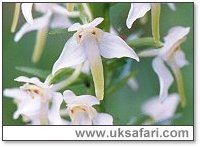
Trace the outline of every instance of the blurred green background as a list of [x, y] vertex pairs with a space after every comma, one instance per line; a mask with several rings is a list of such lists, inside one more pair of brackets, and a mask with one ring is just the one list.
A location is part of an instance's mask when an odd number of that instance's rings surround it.
[[[36, 33], [32, 32], [27, 34], [17, 43], [13, 42], [14, 35], [10, 31], [14, 8], [14, 3], [3, 3], [3, 77], [3, 89], [19, 86], [21, 85], [13, 80], [15, 78], [22, 75], [31, 77], [29, 75], [16, 70], [15, 66], [26, 66], [35, 67], [46, 70], [51, 70], [54, 63], [59, 56], [67, 39], [72, 35], [68, 33], [54, 34], [49, 34], [45, 48], [41, 59], [38, 64], [31, 63], [31, 58], [34, 46]], [[139, 63], [133, 61], [133, 69], [137, 71], [136, 78], [139, 84], [139, 88], [138, 91], [134, 91], [127, 85], [122, 87], [105, 100], [105, 111], [113, 115], [115, 124], [125, 125], [135, 118], [139, 118], [141, 115], [141, 106], [144, 101], [153, 96], [158, 95], [159, 91], [159, 83], [158, 78], [151, 68], [152, 58], [142, 58]], [[176, 11], [171, 11], [166, 4], [162, 3], [161, 11], [160, 28], [161, 40], [167, 33], [168, 29], [176, 25], [189, 26], [191, 29], [186, 42], [182, 44], [182, 48], [186, 54], [186, 58], [189, 60], [189, 65], [184, 67], [182, 70], [185, 86], [185, 91], [187, 99], [187, 105], [184, 109], [180, 108], [176, 111], [182, 115], [173, 121], [172, 125], [193, 125], [193, 84], [193, 52], [194, 48], [193, 43], [193, 3], [176, 3]], [[142, 26], [138, 20], [129, 31], [125, 24], [130, 6], [130, 3], [114, 3], [110, 4], [102, 3], [90, 3], [93, 12], [95, 17], [105, 15], [104, 11], [107, 6], [109, 8], [108, 15], [110, 18], [110, 22], [113, 27], [118, 30], [121, 35], [128, 36], [141, 28], [144, 32], [142, 36], [147, 37], [151, 36], [151, 26], [150, 11], [148, 14], [148, 22]], [[12, 116], [17, 106], [13, 103], [12, 99], [4, 97], [3, 100], [3, 125], [23, 125], [21, 118], [13, 121]], [[85, 90], [84, 85], [69, 87], [74, 90], [76, 94], [84, 94]], [[18, 31], [22, 25], [25, 22], [24, 19], [21, 15], [17, 29]], [[176, 92], [177, 90], [175, 81], [173, 85], [170, 89], [170, 92]], [[140, 49], [136, 49], [137, 52]]]

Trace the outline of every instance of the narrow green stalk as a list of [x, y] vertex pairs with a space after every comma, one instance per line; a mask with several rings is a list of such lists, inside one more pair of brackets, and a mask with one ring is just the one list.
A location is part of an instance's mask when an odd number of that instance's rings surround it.
[[186, 98], [184, 88], [184, 84], [182, 74], [180, 68], [179, 68], [173, 58], [172, 60], [171, 58], [170, 63], [171, 64], [169, 64], [175, 76], [177, 84], [178, 90], [178, 92], [180, 96], [180, 102], [182, 107], [185, 107], [186, 105]]
[[71, 76], [65, 80], [60, 82], [61, 83], [54, 84], [52, 88], [54, 91], [58, 91], [70, 85], [71, 84], [77, 79], [81, 72], [82, 66], [82, 64], [78, 65]]
[[159, 42], [156, 43], [152, 37], [142, 37], [144, 38], [133, 39], [135, 40], [128, 41], [128, 45], [132, 47], [137, 48], [146, 46], [159, 48], [162, 47], [163, 43], [159, 41]]
[[15, 6], [15, 10], [14, 11], [12, 24], [11, 28], [11, 32], [14, 33], [16, 29], [18, 23], [20, 11], [20, 3], [16, 3]]
[[152, 28], [152, 33], [155, 43], [158, 43], [160, 40], [159, 28], [160, 18], [160, 10], [161, 8], [160, 3], [154, 3], [152, 4], [151, 13]]

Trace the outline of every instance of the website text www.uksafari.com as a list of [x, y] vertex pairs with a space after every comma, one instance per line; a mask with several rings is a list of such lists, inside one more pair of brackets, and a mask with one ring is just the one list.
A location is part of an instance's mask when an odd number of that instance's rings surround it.
[[111, 139], [116, 138], [121, 139], [125, 138], [134, 139], [146, 139], [150, 138], [155, 139], [164, 139], [175, 138], [179, 139], [179, 138], [183, 139], [185, 138], [186, 140], [192, 135], [190, 131], [190, 130], [182, 128], [183, 129], [176, 129], [178, 128], [170, 129], [159, 129], [161, 128], [145, 129], [144, 127], [140, 127], [142, 128], [132, 130], [130, 129], [126, 129], [120, 128], [105, 130], [104, 129], [100, 130], [92, 130], [88, 129], [82, 130], [75, 130], [76, 137], [79, 138], [100, 138]]

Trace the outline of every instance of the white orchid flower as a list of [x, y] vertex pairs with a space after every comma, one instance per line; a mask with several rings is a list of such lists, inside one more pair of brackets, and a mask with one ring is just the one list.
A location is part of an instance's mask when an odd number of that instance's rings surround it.
[[67, 103], [67, 112], [71, 119], [72, 123], [72, 125], [112, 125], [113, 123], [113, 119], [111, 115], [104, 113], [99, 113], [91, 106], [100, 104], [96, 97], [90, 95], [86, 95], [76, 96], [72, 91], [68, 90], [65, 90], [63, 94], [65, 102]]
[[[133, 24], [138, 18], [142, 18], [147, 12], [151, 10], [153, 4], [149, 3], [131, 3], [131, 7], [129, 11], [128, 16], [126, 20], [126, 24], [129, 29], [131, 28]], [[170, 9], [174, 11], [176, 10], [175, 4], [173, 3], [167, 3]]]
[[[32, 60], [34, 62], [38, 62], [42, 53], [42, 50], [45, 44], [46, 39], [48, 30], [50, 28], [54, 29], [55, 28], [68, 28], [71, 24], [71, 23], [68, 17], [70, 16], [71, 17], [79, 16], [79, 12], [69, 12], [63, 7], [57, 4], [53, 3], [22, 3], [21, 6], [22, 12], [27, 22], [21, 28], [16, 34], [14, 38], [14, 39], [17, 43], [26, 33], [36, 30], [38, 31], [37, 34], [36, 42]], [[42, 15], [42, 16], [38, 18], [33, 19], [32, 14], [32, 8], [34, 5], [35, 10], [43, 14]]]
[[[53, 87], [46, 84], [47, 83], [43, 83], [37, 78], [29, 78], [21, 76], [17, 78], [14, 81], [26, 83], [24, 85], [19, 88], [15, 88], [7, 89], [4, 90], [4, 94], [5, 96], [14, 98], [18, 108], [17, 109], [13, 116], [14, 119], [16, 119], [21, 115], [27, 121], [31, 121], [31, 124], [36, 125], [45, 125], [49, 124], [54, 125], [60, 125], [67, 124], [67, 122], [61, 119], [60, 115], [59, 114], [60, 106], [63, 100], [62, 94], [57, 92], [55, 92], [50, 88]], [[51, 106], [50, 108], [50, 101], [52, 105]]]
[[185, 56], [184, 52], [180, 50], [180, 45], [185, 41], [187, 33], [188, 34], [191, 28], [187, 27], [177, 26], [172, 28], [171, 28], [168, 33], [164, 38], [164, 44], [162, 48], [158, 49], [151, 49], [140, 52], [139, 55], [141, 57], [148, 57], [155, 56], [152, 63], [153, 69], [155, 71], [159, 78], [160, 86], [160, 94], [159, 96], [161, 100], [165, 100], [168, 96], [168, 90], [172, 84], [174, 80], [172, 75], [170, 71], [165, 64], [166, 63], [171, 67], [177, 79], [179, 73], [179, 69], [188, 64], [188, 62], [185, 58]]
[[139, 62], [139, 59], [137, 55], [132, 48], [131, 48], [119, 37], [110, 33], [104, 32], [100, 29], [96, 28], [96, 26], [100, 24], [103, 20], [103, 18], [97, 18], [88, 24], [80, 25], [79, 23], [75, 23], [75, 24], [68, 28], [68, 31], [77, 31], [66, 43], [62, 52], [58, 60], [54, 64], [52, 72], [53, 74], [60, 69], [73, 66], [78, 65], [84, 62], [88, 61], [91, 71], [92, 74], [95, 87], [95, 91], [97, 98], [101, 100], [103, 99], [104, 91], [104, 84], [103, 67], [101, 57], [102, 56], [105, 58], [116, 58], [127, 57], [135, 59]]
[[[151, 98], [142, 105], [142, 110], [143, 114], [145, 114], [149, 116], [153, 119], [153, 122], [156, 122], [163, 121], [169, 119], [173, 117], [175, 113], [179, 103], [179, 99], [180, 99], [178, 94], [176, 93], [174, 93], [167, 96], [169, 97], [165, 100], [167, 101], [161, 102], [159, 101], [158, 96], [154, 97]], [[152, 123], [152, 122], [145, 122], [145, 124], [147, 124]], [[169, 123], [168, 120], [167, 123]]]

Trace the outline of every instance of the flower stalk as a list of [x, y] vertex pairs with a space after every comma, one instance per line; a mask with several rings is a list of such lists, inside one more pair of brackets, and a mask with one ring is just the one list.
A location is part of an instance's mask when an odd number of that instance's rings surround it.
[[[65, 87], [69, 86], [71, 84], [77, 79], [81, 72], [82, 66], [84, 65], [81, 64], [79, 65], [75, 68], [75, 69], [73, 73], [70, 77], [65, 80], [60, 82], [61, 83], [54, 84], [52, 89], [55, 91], [58, 91], [64, 88]], [[53, 79], [53, 77], [50, 77], [50, 79]]]
[[132, 47], [137, 48], [146, 46], [159, 48], [163, 46], [163, 43], [160, 41], [156, 43], [155, 42], [153, 38], [151, 37], [142, 37], [144, 38], [133, 39], [135, 40], [128, 41], [128, 44]]

